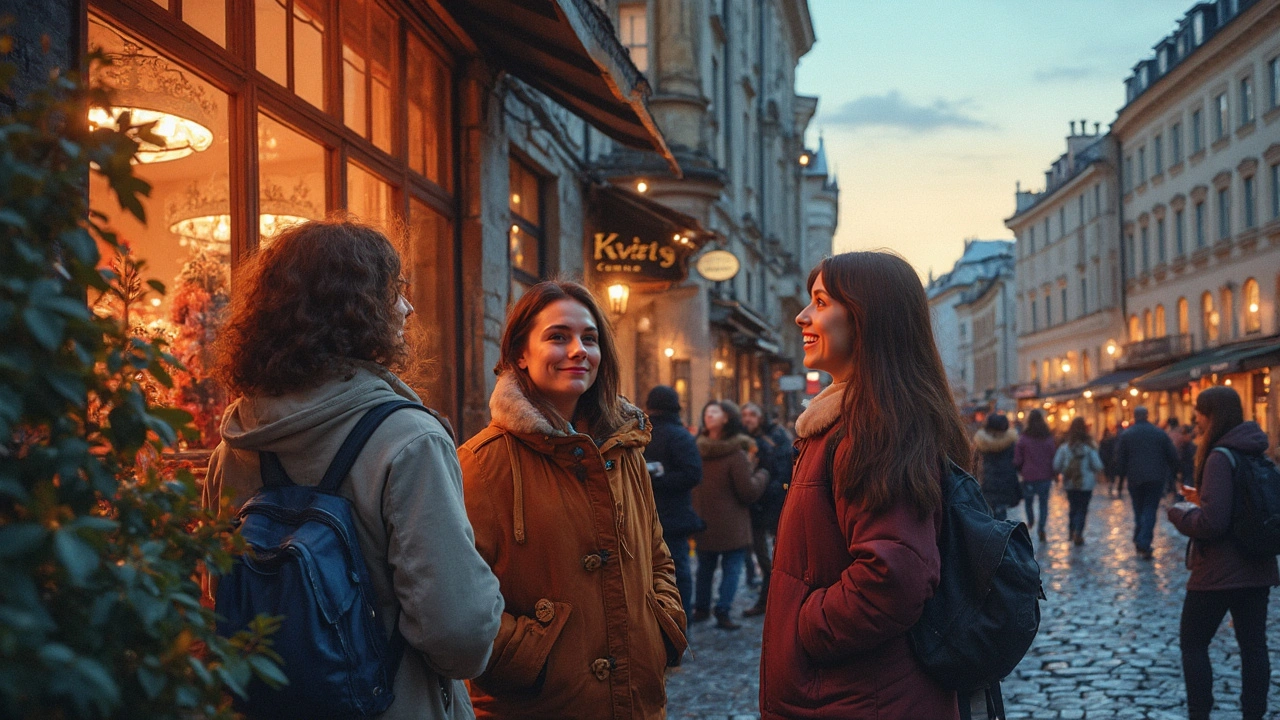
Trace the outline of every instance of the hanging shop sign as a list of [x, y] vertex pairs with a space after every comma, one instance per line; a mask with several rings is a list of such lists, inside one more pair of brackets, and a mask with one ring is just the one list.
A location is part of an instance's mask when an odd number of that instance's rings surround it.
[[618, 232], [596, 232], [593, 236], [593, 261], [595, 271], [603, 276], [614, 278], [635, 276], [639, 279], [658, 281], [678, 281], [683, 279], [685, 271], [680, 260], [684, 248], [677, 246], [689, 243], [674, 238], [646, 239], [634, 234], [628, 237]]
[[740, 270], [740, 260], [732, 253], [725, 250], [713, 250], [704, 254], [698, 259], [695, 267], [701, 276], [710, 281], [717, 282], [732, 279]]
[[1017, 385], [1012, 388], [1012, 396], [1016, 399], [1031, 399], [1039, 396], [1039, 385], [1035, 382]]

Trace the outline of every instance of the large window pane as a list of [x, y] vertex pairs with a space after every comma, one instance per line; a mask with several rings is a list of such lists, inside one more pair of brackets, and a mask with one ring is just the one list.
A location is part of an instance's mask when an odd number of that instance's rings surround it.
[[318, 108], [324, 108], [323, 86], [323, 68], [324, 19], [327, 6], [326, 0], [294, 0], [293, 15], [293, 57], [294, 93]]
[[[173, 389], [155, 388], [157, 402], [183, 408], [193, 414], [200, 437], [184, 442], [186, 447], [209, 448], [219, 443], [218, 424], [227, 399], [224, 390], [212, 377], [211, 345], [225, 317], [230, 291], [231, 206], [229, 192], [228, 97], [190, 70], [94, 16], [89, 19], [88, 45], [104, 50], [114, 63], [98, 72], [97, 79], [115, 90], [113, 111], [91, 113], [91, 124], [113, 125], [123, 118], [118, 114], [128, 107], [135, 123], [142, 119], [156, 121], [155, 132], [168, 140], [166, 147], [153, 146], [140, 157], [134, 172], [153, 187], [149, 197], [141, 197], [148, 223], [140, 223], [120, 209], [105, 180], [91, 174], [88, 193], [92, 208], [109, 216], [108, 224], [127, 248], [127, 258], [105, 250], [102, 262], [127, 277], [131, 260], [147, 262], [139, 275], [121, 284], [125, 292], [91, 298], [96, 313], [126, 318], [132, 332], [141, 337], [162, 337], [187, 370], [173, 372]], [[140, 281], [151, 278], [164, 282], [168, 291], [162, 296]]]
[[226, 0], [199, 0], [195, 2], [184, 2], [182, 6], [182, 19], [189, 25], [224, 48], [226, 44]]
[[453, 404], [451, 374], [444, 369], [452, 366], [451, 360], [453, 328], [453, 287], [451, 267], [451, 230], [448, 220], [424, 203], [415, 198], [410, 201], [409, 243], [404, 258], [406, 276], [410, 283], [410, 300], [416, 311], [410, 319], [415, 331], [409, 337], [416, 346], [414, 356], [428, 359], [428, 364], [418, 373], [415, 384], [427, 403], [446, 413], [452, 411]]
[[373, 0], [351, 0], [342, 6], [344, 121], [348, 126], [386, 152], [392, 152], [392, 122], [395, 106], [392, 90], [396, 48], [398, 41], [395, 19]]
[[371, 172], [354, 163], [349, 163], [347, 167], [347, 210], [361, 221], [377, 226], [393, 235], [397, 219], [392, 207], [392, 186]]
[[450, 187], [449, 158], [450, 136], [450, 94], [449, 68], [442, 59], [414, 35], [410, 34], [408, 42], [408, 148], [410, 168], [447, 189]]
[[264, 114], [260, 114], [258, 120], [259, 195], [259, 230], [262, 243], [266, 243], [281, 230], [291, 225], [310, 219], [322, 219], [325, 214], [325, 151], [323, 146]]
[[288, 21], [286, 0], [256, 0], [255, 6], [256, 64], [257, 70], [283, 86], [288, 87], [288, 47], [286, 42]]

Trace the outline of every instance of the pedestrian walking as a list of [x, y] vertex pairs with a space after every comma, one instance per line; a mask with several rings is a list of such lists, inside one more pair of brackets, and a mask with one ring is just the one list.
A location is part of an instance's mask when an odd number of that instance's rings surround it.
[[1135, 407], [1133, 424], [1120, 435], [1117, 450], [1117, 474], [1127, 478], [1135, 519], [1133, 540], [1138, 556], [1149, 560], [1153, 558], [1152, 543], [1157, 512], [1168, 478], [1178, 471], [1178, 458], [1173, 443], [1165, 432], [1148, 421], [1148, 409], [1143, 406]]
[[[232, 512], [263, 486], [258, 453], [273, 453], [295, 484], [317, 486], [352, 428], [371, 409], [393, 400], [419, 401], [414, 392], [392, 371], [408, 359], [403, 329], [413, 308], [401, 293], [401, 261], [391, 242], [379, 231], [350, 221], [314, 221], [289, 228], [245, 262], [219, 343], [218, 374], [237, 397], [222, 417], [221, 442], [212, 454], [202, 496], [206, 507]], [[353, 505], [359, 550], [368, 568], [378, 615], [389, 638], [398, 632], [406, 645], [391, 689], [396, 698], [381, 718], [458, 719], [474, 717], [463, 680], [478, 675], [488, 662], [504, 605], [497, 579], [477, 552], [463, 502], [463, 486], [451, 430], [427, 412], [404, 410], [390, 414], [371, 436], [337, 491]], [[233, 497], [229, 509], [220, 503], [225, 492]]]
[[[1025, 511], [1028, 528], [1036, 528], [1039, 540], [1044, 543], [1047, 536], [1048, 504], [1050, 491], [1054, 475], [1053, 460], [1057, 447], [1041, 409], [1034, 409], [1028, 415], [1027, 428], [1015, 444], [1014, 466], [1021, 474]], [[1037, 519], [1034, 503], [1038, 499], [1040, 523], [1037, 529]]]
[[715, 571], [718, 564], [722, 575], [713, 609], [717, 629], [734, 630], [742, 627], [731, 619], [730, 614], [752, 539], [749, 506], [760, 498], [768, 481], [768, 471], [758, 464], [756, 445], [746, 433], [738, 407], [729, 400], [710, 401], [702, 410], [703, 423], [696, 443], [703, 463], [703, 482], [693, 491], [694, 508], [707, 527], [695, 535], [697, 567], [693, 622], [702, 622], [712, 617], [712, 588]]
[[1077, 546], [1084, 544], [1084, 531], [1091, 497], [1096, 484], [1096, 475], [1103, 470], [1103, 463], [1084, 419], [1079, 416], [1071, 421], [1065, 440], [1055, 453], [1053, 467], [1060, 477], [1068, 498], [1069, 510], [1069, 533], [1071, 541]]
[[987, 416], [984, 425], [975, 435], [973, 441], [978, 475], [981, 479], [982, 492], [997, 519], [1006, 519], [1008, 508], [1015, 506], [1022, 501], [1023, 495], [1014, 466], [1015, 446], [1019, 437], [1017, 431], [1009, 425], [1008, 417], [1000, 413], [993, 413]]
[[[744, 617], [762, 616], [765, 612], [772, 565], [772, 540], [776, 537], [777, 523], [790, 481], [794, 451], [792, 438], [783, 427], [771, 421], [763, 410], [755, 403], [748, 403], [742, 407], [743, 424], [749, 436], [756, 442], [759, 464], [769, 472], [769, 480], [759, 500], [750, 506], [752, 537], [752, 552], [760, 569], [761, 585], [756, 603], [743, 612]], [[747, 568], [752, 567], [751, 559], [747, 558]]]
[[1104, 468], [1103, 472], [1110, 488], [1111, 495], [1119, 498], [1122, 488], [1123, 478], [1117, 475], [1115, 465], [1115, 450], [1118, 443], [1119, 429], [1112, 427], [1106, 427], [1098, 446], [1099, 454], [1103, 462]]
[[[1195, 405], [1195, 423], [1202, 441], [1196, 457], [1193, 486], [1182, 488], [1188, 500], [1169, 508], [1168, 517], [1181, 533], [1191, 538], [1187, 564], [1190, 572], [1181, 617], [1180, 644], [1190, 720], [1208, 720], [1214, 707], [1213, 676], [1208, 647], [1226, 613], [1230, 611], [1241, 662], [1241, 709], [1244, 720], [1259, 720], [1267, 715], [1270, 666], [1266, 627], [1269, 588], [1280, 585], [1276, 557], [1246, 557], [1230, 535], [1234, 490], [1232, 458], [1238, 466], [1248, 457], [1262, 455], [1268, 448], [1268, 437], [1254, 421], [1244, 421], [1241, 399], [1230, 387], [1211, 387], [1199, 393]], [[1219, 447], [1231, 453], [1216, 452]]]
[[796, 318], [804, 339], [804, 366], [829, 373], [836, 380], [815, 397], [796, 423], [799, 451], [779, 528], [763, 636], [760, 687], [762, 720], [825, 718], [920, 718], [947, 720], [960, 717], [957, 696], [926, 674], [911, 651], [906, 635], [939, 585], [941, 559], [936, 539], [942, 516], [941, 480], [950, 462], [969, 466], [969, 443], [934, 342], [925, 295], [916, 272], [899, 256], [885, 252], [856, 252], [824, 259], [809, 275], [810, 302]]
[[657, 513], [663, 530], [663, 536], [673, 559], [676, 583], [687, 618], [692, 615], [693, 585], [690, 564], [690, 536], [707, 526], [693, 509], [691, 492], [702, 480], [702, 461], [693, 435], [683, 426], [680, 415], [682, 409], [676, 389], [661, 384], [651, 389], [646, 400], [646, 407], [652, 424], [651, 439], [644, 452], [652, 486]]
[[619, 396], [619, 361], [611, 328], [590, 291], [575, 282], [541, 282], [526, 290], [510, 311], [499, 347], [498, 379], [489, 404], [492, 422], [459, 450], [469, 515], [475, 529], [477, 549], [497, 574], [507, 606], [487, 669], [469, 685], [478, 717], [550, 720], [655, 720], [665, 716], [665, 667], [677, 663], [687, 645], [684, 634], [685, 616], [675, 582], [674, 565], [662, 536], [643, 452], [652, 434], [646, 415]]

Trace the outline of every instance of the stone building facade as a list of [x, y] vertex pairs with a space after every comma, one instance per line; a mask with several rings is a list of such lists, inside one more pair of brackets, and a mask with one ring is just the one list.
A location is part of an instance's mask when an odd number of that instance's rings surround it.
[[1136, 381], [1154, 414], [1189, 420], [1195, 392], [1212, 384], [1232, 384], [1245, 400], [1246, 417], [1257, 419], [1276, 433], [1275, 408], [1269, 365], [1275, 364], [1280, 318], [1276, 305], [1280, 288], [1280, 3], [1276, 0], [1224, 0], [1194, 5], [1172, 33], [1155, 45], [1155, 56], [1138, 63], [1126, 83], [1126, 102], [1111, 128], [1123, 156], [1122, 215], [1126, 301], [1126, 360], [1135, 363], [1182, 361]]

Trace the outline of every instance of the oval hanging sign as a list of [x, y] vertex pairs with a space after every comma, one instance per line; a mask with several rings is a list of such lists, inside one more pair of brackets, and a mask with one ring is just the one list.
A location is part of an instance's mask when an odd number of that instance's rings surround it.
[[732, 253], [725, 250], [712, 250], [702, 255], [697, 261], [695, 266], [700, 275], [710, 281], [717, 282], [732, 279], [740, 270], [740, 260]]

